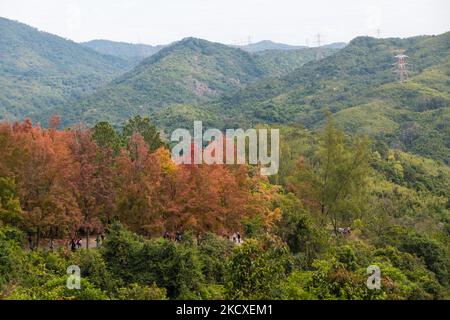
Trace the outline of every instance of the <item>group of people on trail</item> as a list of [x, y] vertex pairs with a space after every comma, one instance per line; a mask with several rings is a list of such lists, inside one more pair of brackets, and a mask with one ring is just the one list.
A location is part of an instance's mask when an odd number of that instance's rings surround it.
[[177, 242], [181, 242], [183, 240], [182, 233], [178, 231], [176, 231], [175, 236], [173, 236], [167, 231], [165, 231], [163, 237], [163, 238], [168, 240], [172, 240], [172, 239]]
[[[83, 248], [82, 247], [82, 238], [80, 237], [78, 238], [72, 238], [70, 242], [70, 247], [72, 251]], [[97, 248], [100, 247], [100, 244], [103, 243], [104, 239], [104, 235], [102, 234], [97, 234], [96, 239], [96, 246]]]
[[[72, 237], [68, 243], [67, 244], [68, 248], [69, 246], [72, 252], [78, 249], [82, 249], [83, 241], [81, 237]], [[29, 250], [34, 250], [37, 242], [35, 244], [33, 237], [34, 236], [30, 233], [27, 238]], [[97, 234], [96, 240], [96, 247], [99, 248], [102, 242], [103, 243], [104, 242], [104, 238], [105, 238], [104, 234]], [[52, 250], [55, 248], [54, 244], [54, 239], [50, 239], [48, 249]]]
[[338, 233], [340, 233], [342, 235], [347, 235], [351, 233], [351, 229], [350, 227], [347, 227], [343, 228], [339, 228], [337, 229]]
[[233, 233], [232, 240], [235, 244], [241, 244], [242, 240], [241, 234], [238, 232], [234, 234]]
[[[180, 242], [183, 240], [183, 236], [182, 232], [176, 231], [174, 234], [167, 231], [165, 231], [163, 235], [163, 238], [167, 240], [172, 240], [176, 242]], [[241, 235], [238, 231], [231, 236], [224, 234], [223, 236], [227, 238], [229, 240], [236, 244], [241, 244], [243, 240]]]
[[70, 245], [71, 251], [75, 251], [76, 249], [80, 249], [82, 246], [82, 240], [83, 239], [79, 238], [78, 239], [72, 238], [70, 242]]

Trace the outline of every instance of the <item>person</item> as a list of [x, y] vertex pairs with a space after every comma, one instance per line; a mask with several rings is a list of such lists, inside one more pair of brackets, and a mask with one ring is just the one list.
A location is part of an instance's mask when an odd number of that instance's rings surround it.
[[76, 243], [78, 248], [80, 249], [82, 246], [82, 240], [80, 237], [77, 241], [77, 243]]
[[98, 248], [100, 244], [100, 234], [97, 234], [96, 239], [96, 247]]
[[241, 243], [241, 236], [239, 232], [238, 231], [237, 236], [238, 243]]
[[169, 238], [170, 240], [170, 235], [168, 231], [165, 231], [163, 237], [163, 238], [168, 240]]
[[74, 237], [73, 239], [72, 237], [70, 245], [71, 247], [71, 251], [75, 251], [76, 249], [76, 245]]
[[345, 235], [349, 234], [351, 233], [351, 229], [350, 227], [346, 227], [344, 228], [338, 228], [337, 230], [340, 234]]
[[33, 240], [31, 235], [30, 233], [28, 237], [29, 249], [32, 250], [33, 250]]

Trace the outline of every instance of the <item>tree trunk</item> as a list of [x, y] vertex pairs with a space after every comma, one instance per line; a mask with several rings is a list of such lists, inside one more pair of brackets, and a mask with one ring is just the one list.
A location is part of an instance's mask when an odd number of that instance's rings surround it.
[[40, 249], [39, 248], [40, 236], [40, 229], [38, 226], [37, 230], [36, 241], [36, 250]]
[[87, 228], [86, 231], [86, 250], [90, 249], [89, 248], [89, 228]]
[[50, 227], [50, 233], [49, 231], [50, 237], [50, 248], [53, 252], [53, 242], [54, 234], [53, 227]]

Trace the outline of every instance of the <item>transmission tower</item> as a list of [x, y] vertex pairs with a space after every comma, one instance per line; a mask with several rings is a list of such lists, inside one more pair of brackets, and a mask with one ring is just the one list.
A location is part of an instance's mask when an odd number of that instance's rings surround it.
[[323, 59], [323, 54], [321, 44], [321, 35], [319, 34], [317, 34], [317, 46], [316, 61], [318, 61], [322, 59]]
[[400, 82], [401, 83], [405, 82], [408, 78], [408, 74], [406, 58], [407, 60], [408, 56], [403, 54], [399, 54], [394, 57], [397, 59], [397, 60], [395, 64], [396, 68], [395, 72], [398, 74]]

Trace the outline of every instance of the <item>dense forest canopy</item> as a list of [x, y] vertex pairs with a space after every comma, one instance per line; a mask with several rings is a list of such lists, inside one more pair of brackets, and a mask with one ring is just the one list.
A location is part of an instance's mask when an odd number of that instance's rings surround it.
[[[333, 118], [329, 118], [326, 127], [318, 133], [292, 127], [282, 127], [282, 155], [279, 174], [269, 178], [261, 176], [255, 165], [175, 165], [167, 148], [148, 118], [137, 117], [127, 121], [119, 132], [106, 122], [97, 123], [92, 129], [78, 126], [68, 130], [58, 130], [59, 118], [52, 119], [47, 130], [27, 120], [21, 123], [2, 123], [0, 127], [0, 147], [3, 153], [0, 163], [0, 242], [1, 252], [0, 287], [3, 298], [72, 299], [157, 299], [176, 298], [215, 299], [219, 298], [264, 299], [448, 299], [450, 261], [448, 252], [450, 169], [436, 162], [374, 144], [364, 137], [349, 137], [335, 127]], [[65, 287], [65, 267], [71, 264], [80, 265], [83, 271], [82, 290], [71, 291]], [[366, 267], [376, 265], [382, 269], [382, 290], [369, 290], [366, 285]], [[86, 237], [86, 249], [71, 252], [65, 243], [75, 237]], [[99, 248], [88, 247], [89, 237], [105, 236]], [[243, 241], [237, 244], [229, 239], [238, 233]], [[26, 239], [38, 250], [29, 251]], [[343, 234], [339, 229], [351, 228], [351, 233]], [[61, 243], [56, 249], [48, 249], [54, 243]]]
[[[248, 46], [230, 46], [190, 37], [165, 46], [149, 46], [100, 40], [79, 44], [0, 17], [0, 299], [450, 299], [450, 33], [401, 39], [358, 37], [349, 43], [311, 48], [296, 47], [265, 41]], [[232, 165], [176, 164], [171, 157], [170, 133], [177, 128], [189, 128], [200, 119], [206, 128], [275, 128], [281, 130], [279, 173], [261, 177], [259, 164]], [[71, 290], [66, 286], [68, 265], [81, 267], [81, 290]], [[400, 82], [394, 66], [396, 54], [407, 54], [408, 78]], [[366, 285], [370, 265], [381, 269], [381, 289], [373, 290]]]

